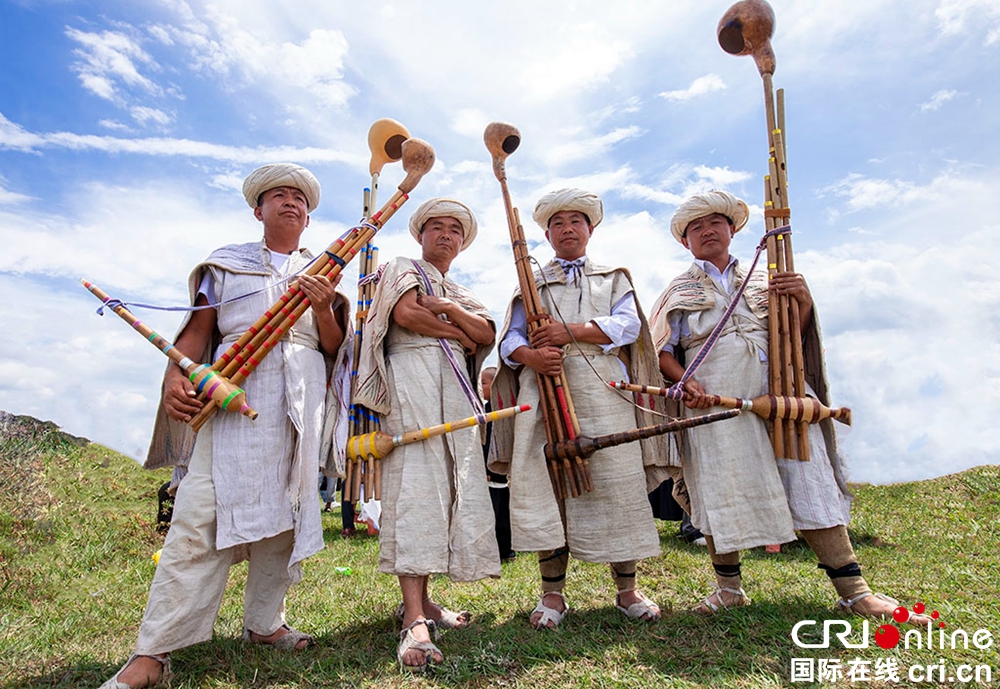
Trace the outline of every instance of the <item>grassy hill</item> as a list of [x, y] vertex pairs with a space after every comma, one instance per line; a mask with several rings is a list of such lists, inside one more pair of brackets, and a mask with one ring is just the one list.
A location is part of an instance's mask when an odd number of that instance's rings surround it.
[[[657, 625], [629, 623], [613, 606], [613, 589], [606, 567], [572, 562], [566, 591], [573, 611], [555, 633], [535, 633], [525, 621], [538, 596], [537, 568], [531, 555], [504, 564], [502, 579], [458, 586], [440, 578], [432, 584], [436, 598], [455, 609], [471, 609], [476, 620], [469, 630], [445, 632], [441, 644], [447, 663], [424, 678], [405, 676], [394, 666], [397, 629], [391, 617], [399, 596], [395, 578], [376, 573], [377, 538], [341, 539], [339, 512], [324, 513], [327, 549], [307, 563], [304, 582], [293, 588], [288, 598], [289, 622], [315, 635], [318, 645], [302, 653], [287, 656], [239, 642], [245, 565], [234, 566], [213, 641], [173, 653], [175, 688], [398, 686], [482, 687], [753, 687], [820, 686], [791, 680], [792, 658], [841, 661], [842, 679], [821, 686], [882, 687], [912, 686], [906, 675], [912, 665], [944, 665], [950, 677], [958, 664], [991, 665], [993, 682], [958, 686], [1000, 686], [999, 639], [986, 649], [881, 649], [872, 640], [868, 648], [797, 649], [789, 632], [799, 620], [845, 619], [832, 609], [834, 593], [809, 550], [797, 542], [773, 556], [756, 549], [744, 555], [745, 584], [755, 604], [708, 620], [686, 610], [710, 590], [711, 570], [706, 551], [677, 539], [675, 522], [660, 522], [662, 557], [640, 563], [639, 584], [665, 610]], [[156, 490], [169, 473], [144, 471], [127, 457], [61, 433], [54, 426], [0, 413], [0, 687], [97, 687], [131, 652], [155, 566], [150, 557], [163, 543], [155, 530]], [[909, 605], [919, 601], [940, 612], [947, 632], [985, 630], [1000, 637], [1000, 466], [986, 466], [934, 480], [887, 486], [856, 485], [852, 538], [870, 582]], [[849, 662], [869, 661], [868, 679], [847, 677]], [[901, 682], [887, 681], [885, 671], [896, 662]], [[805, 636], [818, 643], [821, 625]], [[860, 641], [860, 621], [850, 639]]]

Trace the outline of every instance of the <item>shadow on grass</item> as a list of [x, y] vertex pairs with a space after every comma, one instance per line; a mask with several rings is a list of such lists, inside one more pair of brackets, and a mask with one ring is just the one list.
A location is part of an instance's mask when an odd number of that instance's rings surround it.
[[[573, 610], [556, 631], [536, 632], [527, 625], [528, 608], [502, 621], [490, 612], [477, 616], [471, 629], [445, 631], [438, 642], [446, 661], [426, 674], [427, 683], [442, 686], [480, 686], [538, 679], [543, 684], [575, 685], [586, 682], [589, 670], [598, 665], [605, 672], [617, 666], [624, 673], [641, 673], [648, 680], [675, 680], [708, 686], [735, 686], [751, 674], [785, 679], [796, 649], [788, 636], [793, 625], [803, 619], [823, 619], [833, 614], [802, 599], [791, 598], [779, 605], [764, 601], [711, 618], [688, 612], [666, 613], [659, 623], [649, 624], [628, 620], [612, 607]], [[376, 619], [362, 620], [337, 629], [317, 631], [314, 647], [291, 655], [221, 637], [173, 653], [174, 688], [209, 686], [320, 686], [405, 685], [413, 680], [396, 667], [395, 654], [400, 632], [388, 612]], [[82, 660], [65, 662], [38, 676], [22, 678], [9, 688], [37, 689], [52, 687], [97, 687], [120, 667]]]

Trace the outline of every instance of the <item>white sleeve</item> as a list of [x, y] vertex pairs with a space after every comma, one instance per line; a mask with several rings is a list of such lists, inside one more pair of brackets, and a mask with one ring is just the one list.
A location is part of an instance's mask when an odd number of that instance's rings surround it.
[[215, 280], [211, 271], [206, 269], [203, 275], [198, 288], [198, 292], [196, 296], [203, 295], [207, 298], [209, 304], [213, 305], [217, 303], [215, 286]]
[[513, 369], [519, 369], [521, 364], [510, 359], [510, 355], [521, 346], [530, 346], [527, 336], [527, 324], [522, 302], [518, 300], [513, 304], [510, 326], [500, 345], [499, 354], [505, 363]]
[[633, 343], [638, 339], [641, 329], [641, 322], [637, 312], [633, 293], [630, 292], [624, 296], [612, 307], [610, 316], [594, 317], [591, 321], [598, 327], [611, 339], [611, 343], [601, 346], [606, 353], [614, 348], [628, 345]]

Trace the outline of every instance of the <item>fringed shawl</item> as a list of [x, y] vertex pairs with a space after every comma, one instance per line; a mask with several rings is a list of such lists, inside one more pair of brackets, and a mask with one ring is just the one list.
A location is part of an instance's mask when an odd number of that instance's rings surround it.
[[[419, 294], [426, 294], [425, 284], [412, 259], [397, 256], [387, 264], [379, 279], [366, 322], [360, 360], [358, 364], [358, 384], [353, 401], [383, 415], [391, 413], [384, 343], [392, 322], [392, 311], [402, 295], [416, 288]], [[495, 324], [487, 309], [470, 290], [450, 280], [429, 262], [419, 260], [421, 266], [433, 282], [440, 280], [444, 287], [444, 296], [459, 304], [465, 310], [486, 319], [495, 328]], [[493, 348], [492, 344], [478, 347], [474, 355], [466, 358], [468, 367], [467, 372], [474, 387], [478, 384], [479, 371]]]

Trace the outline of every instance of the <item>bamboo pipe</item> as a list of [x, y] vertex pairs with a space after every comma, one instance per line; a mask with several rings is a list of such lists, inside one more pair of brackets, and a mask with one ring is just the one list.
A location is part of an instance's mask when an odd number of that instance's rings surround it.
[[[449, 433], [481, 425], [480, 421], [474, 416], [421, 429], [394, 435], [378, 431], [359, 436], [354, 436], [348, 439], [347, 450], [348, 456], [357, 459], [362, 459], [371, 456], [378, 460], [383, 459], [397, 447], [418, 442]], [[489, 423], [508, 418], [531, 409], [531, 405], [519, 405], [485, 413], [482, 423]]]
[[[392, 435], [379, 431], [353, 436], [347, 440], [347, 449], [348, 461], [366, 465], [363, 479], [359, 471], [355, 472], [354, 501], [360, 496], [362, 486], [373, 489], [370, 495], [377, 500], [381, 500], [381, 460], [386, 458], [396, 447], [421, 441], [448, 433], [480, 425], [480, 421], [475, 416], [453, 422], [449, 422], [397, 435]], [[486, 413], [482, 423], [487, 423], [511, 417], [517, 414], [531, 409], [531, 405], [522, 405]]]
[[[721, 406], [731, 409], [739, 409], [752, 412], [762, 418], [772, 420], [779, 418], [809, 424], [832, 418], [850, 427], [852, 420], [851, 410], [845, 407], [831, 408], [824, 405], [814, 397], [791, 397], [766, 394], [749, 400], [715, 395], [710, 396], [713, 406]], [[608, 382], [612, 388], [644, 394], [667, 396], [669, 388], [656, 387], [623, 382]]]
[[[779, 358], [769, 361], [769, 366], [778, 370], [779, 387], [771, 389], [774, 394], [787, 395], [795, 395], [792, 351], [790, 343], [794, 339], [801, 338], [800, 334], [792, 330], [792, 321], [790, 313], [790, 302], [794, 300], [787, 295], [777, 295], [777, 311], [769, 314], [770, 320], [776, 320], [778, 326]], [[767, 230], [775, 229], [780, 221], [775, 212], [767, 216], [768, 205], [773, 210], [775, 205], [780, 204], [780, 190], [776, 187], [779, 182], [773, 156], [769, 162], [770, 173], [766, 178], [770, 185], [765, 206], [765, 219]], [[780, 448], [775, 448], [776, 455], [782, 457], [794, 457], [796, 445], [796, 430], [793, 423], [775, 427], [775, 436], [781, 435], [782, 441]], [[775, 235], [775, 273], [768, 272], [770, 277], [777, 273], [786, 272], [786, 256], [784, 240], [785, 235]]]
[[[784, 103], [784, 89], [778, 89], [776, 93], [776, 127], [773, 133], [777, 169], [780, 174], [780, 187], [785, 208], [784, 223], [789, 221], [788, 209], [787, 136]], [[791, 341], [794, 388], [795, 397], [807, 395], [805, 377], [804, 356], [801, 339], [801, 319], [800, 306], [797, 300], [790, 300], [792, 326], [797, 336]], [[797, 427], [799, 458], [809, 460], [808, 430], [804, 424], [800, 422]], [[783, 235], [785, 246], [785, 267], [788, 272], [795, 272], [791, 233]]]
[[589, 457], [600, 450], [670, 432], [674, 432], [735, 417], [742, 412], [738, 409], [728, 409], [728, 410], [695, 417], [675, 420], [656, 425], [639, 428], [624, 432], [592, 438], [585, 436], [580, 436], [574, 440], [546, 446], [545, 451], [547, 457], [555, 457], [578, 456]]
[[[332, 260], [325, 263], [323, 267], [329, 274], [336, 276], [358, 251], [392, 216], [407, 199], [409, 194], [422, 178], [433, 166], [435, 158], [433, 148], [421, 139], [410, 138], [402, 144], [402, 155], [403, 167], [407, 174], [390, 200], [371, 218], [371, 222], [358, 233], [343, 256], [339, 254], [340, 264]], [[291, 324], [308, 308], [309, 302], [295, 286], [286, 293], [285, 297], [294, 292], [294, 296], [288, 298], [290, 304], [286, 307], [284, 298], [276, 302], [277, 310], [274, 320], [281, 324], [288, 319]], [[238, 384], [250, 373], [284, 333], [287, 328], [274, 328], [269, 319], [265, 332], [270, 332], [256, 359], [249, 357], [246, 363], [229, 378]], [[214, 406], [210, 401], [189, 423], [197, 431], [214, 414]], [[286, 311], [292, 303], [297, 304], [291, 312]], [[213, 368], [219, 365], [218, 360]]]
[[82, 285], [98, 298], [184, 371], [197, 391], [203, 394], [224, 410], [230, 412], [237, 411], [252, 420], [257, 418], [258, 413], [247, 404], [245, 392], [237, 386], [207, 365], [196, 362], [185, 355], [169, 341], [148, 327], [120, 303], [116, 303], [100, 288], [87, 280], [81, 279]]

